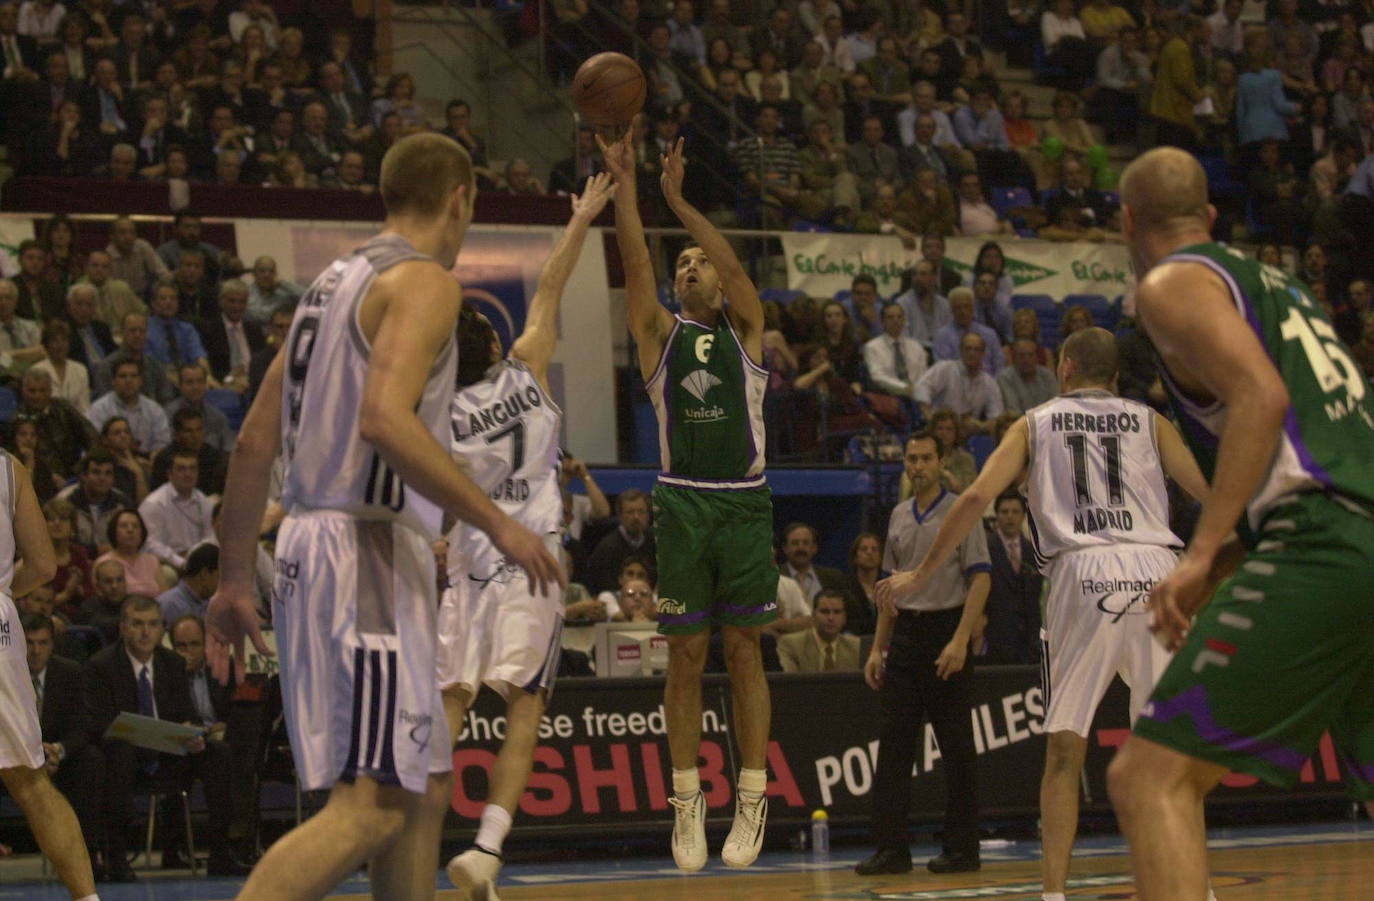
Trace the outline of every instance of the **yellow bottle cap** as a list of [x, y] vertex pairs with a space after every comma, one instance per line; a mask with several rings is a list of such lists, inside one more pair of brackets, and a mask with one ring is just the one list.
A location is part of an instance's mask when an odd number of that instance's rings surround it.
[[811, 814], [811, 818], [813, 821], [828, 820], [828, 813], [823, 809], [817, 809]]

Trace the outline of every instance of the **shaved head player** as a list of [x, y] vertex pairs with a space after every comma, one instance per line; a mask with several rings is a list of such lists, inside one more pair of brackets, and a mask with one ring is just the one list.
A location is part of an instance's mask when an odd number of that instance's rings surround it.
[[1356, 798], [1374, 799], [1374, 593], [1368, 577], [1374, 566], [1374, 405], [1369, 384], [1305, 285], [1276, 268], [1250, 259], [1210, 240], [1215, 211], [1208, 203], [1205, 175], [1194, 157], [1175, 149], [1157, 147], [1133, 161], [1122, 177], [1123, 225], [1138, 276], [1137, 315], [1159, 352], [1171, 403], [1211, 488], [1193, 536], [1177, 568], [1151, 592], [1154, 626], [1176, 653], [1109, 771], [1109, 791], [1130, 846], [1138, 893], [1144, 901], [1201, 901], [1208, 892], [1203, 798], [1230, 769], [1290, 787], [1329, 728]]

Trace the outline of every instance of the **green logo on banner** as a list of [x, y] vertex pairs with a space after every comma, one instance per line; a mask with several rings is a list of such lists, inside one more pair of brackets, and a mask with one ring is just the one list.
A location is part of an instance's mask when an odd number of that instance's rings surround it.
[[[1005, 272], [1012, 279], [1014, 287], [1020, 287], [1026, 284], [1055, 276], [1058, 272], [1031, 263], [1006, 257], [1005, 262]], [[945, 263], [957, 271], [964, 272], [971, 272], [973, 266], [951, 258], [946, 258]]]

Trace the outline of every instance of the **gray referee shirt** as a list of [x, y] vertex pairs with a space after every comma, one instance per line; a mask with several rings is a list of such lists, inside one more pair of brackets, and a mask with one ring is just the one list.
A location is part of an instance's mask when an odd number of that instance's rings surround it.
[[[889, 572], [910, 571], [918, 566], [933, 543], [940, 526], [956, 499], [956, 494], [943, 489], [928, 509], [918, 511], [915, 497], [895, 506], [890, 518], [883, 568]], [[897, 605], [900, 610], [928, 612], [957, 608], [963, 605], [967, 590], [967, 578], [979, 572], [989, 573], [991, 568], [984, 529], [976, 526], [933, 576], [925, 589], [916, 595], [899, 598]]]

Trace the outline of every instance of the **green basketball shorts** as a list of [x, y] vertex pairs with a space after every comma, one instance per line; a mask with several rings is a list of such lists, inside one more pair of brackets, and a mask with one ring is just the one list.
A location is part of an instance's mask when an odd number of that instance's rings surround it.
[[1304, 494], [1270, 512], [1262, 523], [1258, 543], [1199, 615], [1190, 634], [1162, 676], [1135, 727], [1136, 734], [1185, 754], [1286, 787], [1292, 786], [1326, 730], [1330, 731], [1353, 795], [1361, 799], [1374, 799], [1374, 578], [1374, 521], [1321, 494]]
[[715, 624], [731, 626], [761, 626], [776, 620], [778, 572], [773, 557], [773, 520], [770, 490], [766, 486], [715, 490], [687, 488], [658, 483], [652, 495], [657, 554], [659, 607], [658, 632], [667, 635], [694, 634]]

